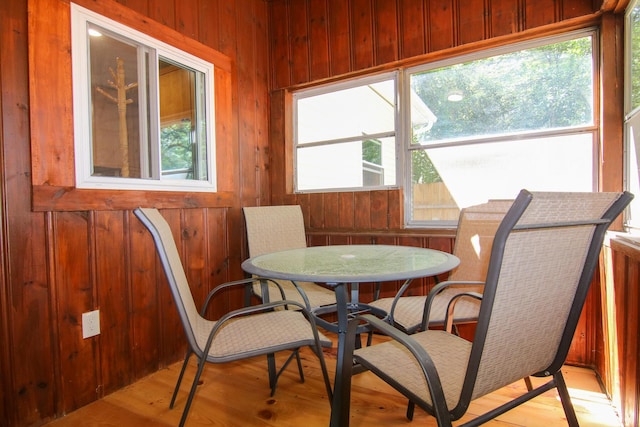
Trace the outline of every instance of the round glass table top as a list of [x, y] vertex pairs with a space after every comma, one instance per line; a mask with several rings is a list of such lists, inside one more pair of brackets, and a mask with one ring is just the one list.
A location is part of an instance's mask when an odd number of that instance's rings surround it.
[[319, 246], [275, 252], [247, 259], [241, 264], [244, 271], [255, 275], [279, 279], [320, 282], [329, 284], [351, 282], [388, 281], [431, 276], [449, 271], [459, 264], [459, 259], [453, 255], [437, 250], [414, 247], [387, 245], [335, 245], [331, 246]]

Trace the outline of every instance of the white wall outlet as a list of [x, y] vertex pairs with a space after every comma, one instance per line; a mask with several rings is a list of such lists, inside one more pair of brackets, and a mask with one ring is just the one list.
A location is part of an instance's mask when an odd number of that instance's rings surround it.
[[82, 313], [82, 323], [83, 337], [84, 339], [95, 336], [100, 334], [100, 314], [98, 309], [93, 311]]

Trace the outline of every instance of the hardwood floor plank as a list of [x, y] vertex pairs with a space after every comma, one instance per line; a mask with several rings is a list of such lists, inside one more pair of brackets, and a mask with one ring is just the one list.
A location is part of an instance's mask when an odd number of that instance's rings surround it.
[[[210, 364], [205, 368], [187, 423], [188, 427], [206, 426], [244, 426], [311, 427], [328, 425], [330, 409], [317, 360], [308, 349], [302, 349], [305, 382], [301, 383], [295, 365], [290, 365], [280, 378], [275, 396], [270, 396], [265, 356], [217, 366]], [[49, 427], [109, 426], [126, 427], [161, 427], [178, 425], [196, 367], [192, 359], [188, 368], [174, 408], [169, 410], [169, 404], [181, 363], [174, 364], [51, 423]], [[354, 377], [352, 382], [351, 427], [369, 427], [375, 425], [436, 427], [434, 418], [417, 408], [414, 421], [410, 423], [405, 418], [407, 399], [368, 371]], [[581, 426], [586, 427], [621, 427], [620, 422], [608, 399], [602, 392], [594, 372], [588, 369], [566, 366], [563, 370]], [[519, 426], [540, 427], [566, 426], [566, 421], [556, 390], [551, 390], [486, 424], [490, 426], [513, 427]], [[524, 392], [524, 381], [519, 381], [473, 402], [468, 412], [456, 425], [472, 418]], [[325, 352], [331, 379], [335, 368], [335, 348]], [[277, 361], [282, 364], [287, 354], [278, 354]], [[545, 379], [533, 378], [534, 386]]]

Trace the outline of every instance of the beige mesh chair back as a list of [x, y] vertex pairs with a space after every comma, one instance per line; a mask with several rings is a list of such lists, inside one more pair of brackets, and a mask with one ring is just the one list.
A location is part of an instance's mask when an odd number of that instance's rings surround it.
[[[246, 226], [249, 253], [251, 257], [284, 250], [303, 248], [307, 246], [304, 222], [301, 207], [297, 205], [243, 207]], [[335, 304], [336, 300], [334, 291], [310, 282], [296, 282], [302, 291], [300, 293], [290, 281], [277, 281], [284, 290], [285, 298], [303, 303], [310, 309], [322, 306]], [[279, 290], [274, 286], [269, 287], [269, 300], [280, 299]], [[262, 292], [260, 286], [253, 286], [253, 292], [261, 298]]]
[[461, 261], [459, 266], [450, 273], [447, 281], [436, 285], [433, 291], [436, 296], [430, 300], [430, 306], [426, 305], [427, 296], [404, 296], [410, 283], [405, 283], [394, 298], [381, 298], [369, 304], [389, 313], [388, 321], [409, 334], [431, 327], [444, 325], [448, 331], [455, 324], [476, 322], [480, 304], [479, 299], [487, 270], [494, 236], [499, 225], [513, 201], [509, 200], [491, 200], [489, 202], [464, 208], [460, 213], [453, 252]]
[[[531, 193], [523, 189], [497, 230], [492, 249], [475, 336], [472, 343], [444, 331], [429, 330], [410, 335], [404, 334], [383, 321], [368, 315], [359, 317], [395, 339], [355, 351], [355, 360], [379, 376], [406, 396], [412, 402], [435, 416], [439, 426], [449, 426], [466, 412], [471, 401], [528, 376], [550, 377], [548, 382], [501, 406], [464, 424], [468, 426], [481, 424], [550, 389], [557, 388], [570, 426], [578, 425], [561, 369], [568, 352], [598, 260], [605, 233], [610, 224], [628, 204], [632, 198], [631, 193]], [[354, 334], [358, 321], [349, 326], [349, 335]], [[412, 417], [412, 406], [406, 415]]]
[[[303, 305], [290, 301], [283, 300], [244, 308], [232, 311], [215, 320], [210, 320], [204, 317], [208, 304], [224, 291], [235, 286], [245, 286], [250, 283], [261, 282], [266, 286], [265, 279], [253, 278], [226, 283], [218, 286], [208, 294], [201, 311], [197, 310], [170, 227], [157, 209], [139, 208], [133, 212], [146, 227], [153, 238], [157, 252], [168, 282], [188, 343], [188, 350], [171, 400], [170, 407], [174, 406], [177, 394], [190, 357], [194, 353], [198, 361], [198, 367], [181, 417], [180, 426], [184, 425], [201, 375], [206, 363], [223, 363], [267, 354], [269, 371], [269, 380], [272, 396], [275, 391], [277, 380], [282, 371], [289, 363], [300, 347], [309, 346], [318, 357], [325, 382], [327, 392], [331, 401], [331, 388], [321, 346], [331, 347], [331, 342], [317, 331], [313, 318]], [[291, 354], [279, 371], [275, 371], [274, 353], [284, 350], [292, 350]], [[275, 309], [294, 305], [298, 310]], [[299, 372], [303, 382], [302, 366], [298, 364]]]

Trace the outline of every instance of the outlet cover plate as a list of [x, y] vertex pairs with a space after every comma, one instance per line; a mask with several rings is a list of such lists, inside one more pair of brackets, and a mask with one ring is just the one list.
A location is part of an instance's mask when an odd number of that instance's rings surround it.
[[99, 310], [93, 310], [95, 311], [86, 312], [82, 314], [82, 323], [83, 337], [84, 339], [95, 336], [100, 334], [100, 317]]

